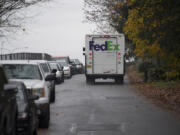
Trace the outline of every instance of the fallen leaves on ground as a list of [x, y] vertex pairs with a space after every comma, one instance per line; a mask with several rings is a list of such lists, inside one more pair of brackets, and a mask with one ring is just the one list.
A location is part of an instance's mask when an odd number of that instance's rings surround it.
[[164, 88], [156, 86], [151, 85], [153, 84], [148, 83], [144, 83], [142, 78], [136, 74], [135, 72], [131, 72], [127, 74], [130, 80], [140, 93], [149, 98], [152, 99], [155, 104], [158, 103], [158, 105], [162, 105], [161, 106], [174, 111], [180, 114], [180, 86], [174, 87], [168, 87]]

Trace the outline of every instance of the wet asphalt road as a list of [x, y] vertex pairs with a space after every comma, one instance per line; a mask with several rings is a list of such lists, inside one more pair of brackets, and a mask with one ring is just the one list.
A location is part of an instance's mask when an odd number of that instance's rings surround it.
[[159, 108], [152, 104], [147, 100], [143, 97], [137, 95], [134, 90], [129, 84], [127, 79], [125, 79], [125, 84], [121, 85], [117, 85], [112, 82], [99, 82], [94, 85], [89, 85], [85, 83], [85, 75], [76, 75], [71, 78], [67, 80], [62, 84], [58, 85], [56, 88], [56, 102], [51, 105], [51, 120], [49, 130], [39, 129], [39, 135], [180, 135], [180, 120], [171, 114]]

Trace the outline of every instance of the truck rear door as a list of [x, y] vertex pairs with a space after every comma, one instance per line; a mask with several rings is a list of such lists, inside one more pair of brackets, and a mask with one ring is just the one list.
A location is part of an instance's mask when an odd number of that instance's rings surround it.
[[[117, 51], [115, 47], [112, 45], [117, 45], [117, 39], [116, 37], [104, 38], [94, 37], [92, 41], [93, 41], [94, 48], [92, 49], [93, 57], [92, 61], [93, 63], [93, 74], [116, 74], [117, 72]], [[109, 44], [111, 45], [107, 47], [107, 44]]]

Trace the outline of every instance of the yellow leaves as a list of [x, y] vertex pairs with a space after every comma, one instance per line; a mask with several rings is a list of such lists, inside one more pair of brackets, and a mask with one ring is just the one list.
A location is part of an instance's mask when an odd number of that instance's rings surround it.
[[[179, 54], [177, 50], [179, 51], [178, 44], [179, 46], [179, 36], [176, 36], [175, 32], [176, 33], [180, 32], [179, 23], [179, 14], [175, 12], [173, 13], [175, 14], [169, 14], [167, 11], [166, 7], [173, 7], [172, 10], [175, 11], [179, 11], [178, 5], [176, 10], [176, 8], [170, 0], [169, 1], [157, 0], [144, 0], [140, 1], [136, 0], [128, 0], [128, 5], [130, 6], [128, 18], [124, 25], [123, 30], [124, 32], [128, 37], [136, 46], [135, 51], [136, 56], [140, 57], [143, 59], [158, 59], [162, 62], [159, 63], [162, 64], [165, 71], [172, 75], [170, 76], [175, 76], [180, 75], [180, 61]], [[165, 6], [166, 4], [164, 3], [171, 3], [172, 5], [169, 5]]]
[[131, 7], [135, 2], [136, 0], [127, 0], [128, 3]]
[[115, 6], [115, 7], [120, 8], [124, 6], [124, 3], [122, 2], [117, 2]]
[[153, 45], [148, 45], [148, 41], [146, 40], [137, 40], [136, 43], [136, 47], [135, 52], [136, 56], [140, 57], [144, 59], [150, 59], [148, 58], [158, 57], [160, 58], [165, 56], [163, 51], [160, 47], [160, 46], [157, 41], [152, 44]]

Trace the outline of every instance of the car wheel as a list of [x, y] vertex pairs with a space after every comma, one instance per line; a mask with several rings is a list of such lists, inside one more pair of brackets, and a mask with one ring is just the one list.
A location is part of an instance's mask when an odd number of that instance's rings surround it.
[[2, 126], [2, 130], [1, 135], [6, 135], [6, 126], [5, 125], [7, 124], [4, 124], [3, 128]]
[[12, 130], [10, 134], [11, 135], [16, 135], [16, 124], [17, 112], [16, 114], [15, 112], [14, 117], [13, 124], [14, 122]]
[[51, 103], [54, 103], [55, 101], [55, 86], [51, 92], [51, 98], [50, 99]]
[[64, 81], [64, 76], [63, 74], [62, 81], [63, 83]]
[[50, 106], [48, 105], [46, 110], [47, 110], [44, 116], [40, 117], [40, 126], [39, 124], [40, 128], [48, 128], [49, 127], [50, 115]]
[[38, 135], [37, 129], [36, 128], [33, 134], [34, 135]]

